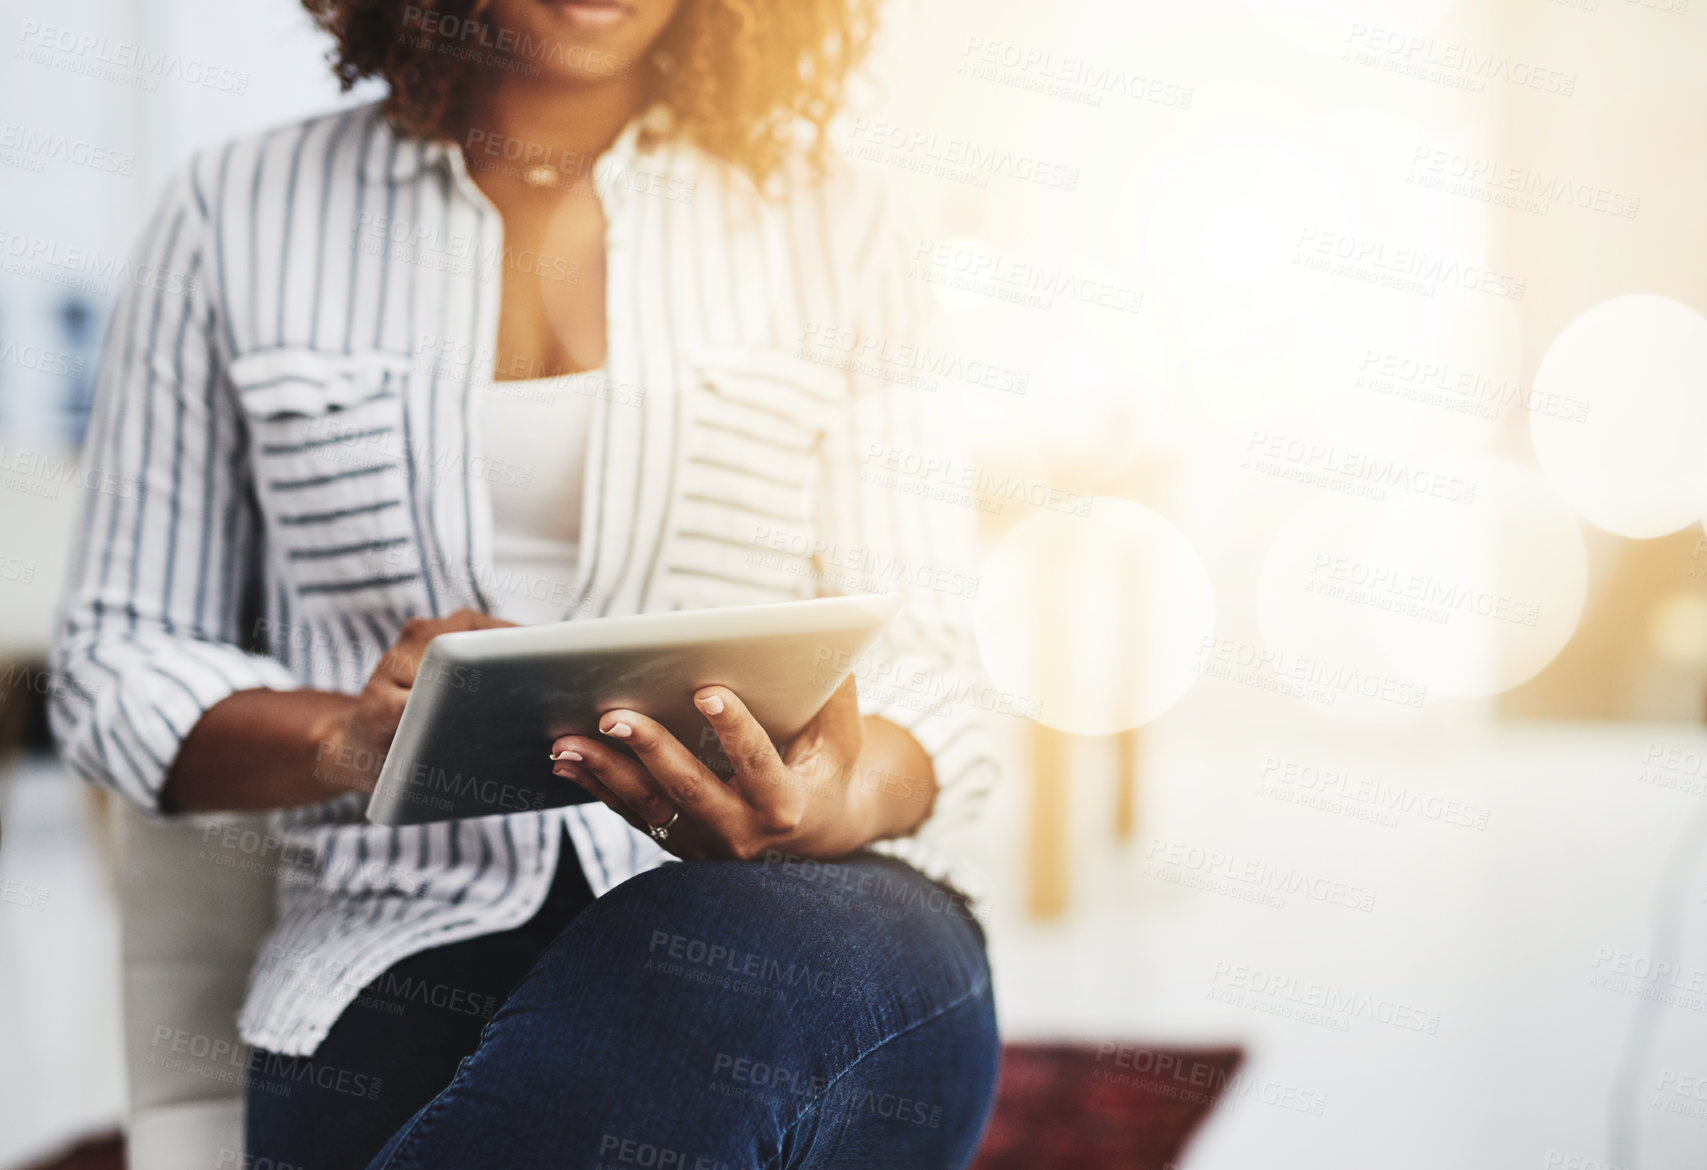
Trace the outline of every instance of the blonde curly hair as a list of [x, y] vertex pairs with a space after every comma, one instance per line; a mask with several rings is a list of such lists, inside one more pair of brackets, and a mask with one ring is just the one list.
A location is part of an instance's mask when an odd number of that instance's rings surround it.
[[[827, 127], [845, 100], [849, 75], [864, 59], [876, 29], [878, 0], [684, 0], [645, 61], [653, 98], [668, 111], [673, 132], [741, 168], [761, 184], [793, 154], [822, 162], [827, 148]], [[454, 138], [461, 132], [477, 64], [458, 48], [471, 31], [484, 35], [489, 0], [302, 0], [305, 8], [337, 41], [329, 60], [345, 91], [363, 78], [382, 77], [390, 87], [384, 112], [402, 131], [437, 138]]]

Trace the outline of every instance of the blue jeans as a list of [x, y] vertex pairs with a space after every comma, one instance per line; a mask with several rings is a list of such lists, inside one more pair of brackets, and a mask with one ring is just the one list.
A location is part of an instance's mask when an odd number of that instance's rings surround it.
[[[542, 914], [523, 928], [414, 956], [393, 968], [342, 1019], [312, 1058], [263, 1056], [251, 1065], [249, 1155], [306, 1170], [461, 1170], [596, 1167], [602, 1170], [696, 1170], [962, 1167], [972, 1158], [993, 1097], [999, 1048], [982, 934], [961, 901], [900, 862], [861, 854], [830, 863], [699, 862], [667, 865], [631, 879], [595, 902], [562, 873]], [[461, 1003], [497, 1006], [490, 1019], [426, 1005], [456, 999], [426, 988], [461, 990]], [[483, 990], [481, 981], [511, 978], [526, 971], [505, 995]], [[402, 997], [416, 1018], [381, 1010], [387, 996]]]

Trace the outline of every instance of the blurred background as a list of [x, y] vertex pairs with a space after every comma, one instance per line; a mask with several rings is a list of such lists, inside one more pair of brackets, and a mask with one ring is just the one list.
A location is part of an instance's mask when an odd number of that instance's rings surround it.
[[[884, 42], [836, 137], [838, 151], [899, 189], [920, 226], [912, 276], [932, 290], [946, 328], [919, 373], [958, 386], [969, 400], [970, 465], [920, 474], [974, 492], [984, 536], [976, 603], [981, 648], [998, 689], [987, 704], [1011, 747], [1010, 782], [966, 847], [990, 874], [994, 966], [1009, 1039], [1085, 1044], [1098, 1092], [1170, 1092], [1163, 1048], [1243, 1050], [1182, 1163], [1196, 1170], [1326, 1166], [1660, 1168], [1707, 1165], [1707, 601], [1707, 69], [1707, 15], [1684, 0], [1217, 0], [1049, 5], [892, 0]], [[122, 1123], [114, 870], [99, 804], [45, 755], [33, 713], [53, 683], [41, 670], [81, 489], [74, 464], [100, 341], [130, 247], [167, 174], [193, 149], [346, 102], [323, 67], [324, 42], [288, 0], [7, 0], [0, 107], [0, 720], [7, 748], [0, 805], [0, 1169], [27, 1166]], [[152, 70], [118, 56], [126, 43], [181, 64]]]

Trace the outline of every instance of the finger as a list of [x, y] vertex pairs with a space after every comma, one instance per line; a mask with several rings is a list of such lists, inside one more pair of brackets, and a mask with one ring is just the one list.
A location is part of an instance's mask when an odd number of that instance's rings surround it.
[[600, 731], [625, 745], [640, 762], [669, 803], [672, 812], [681, 811], [719, 835], [735, 830], [747, 817], [740, 797], [729, 789], [681, 741], [660, 724], [646, 716], [625, 708], [606, 712], [600, 719]]
[[412, 687], [419, 663], [419, 653], [400, 641], [387, 649], [376, 666], [372, 677], [386, 685], [401, 688], [405, 693]]
[[571, 761], [590, 773], [633, 814], [649, 826], [666, 823], [677, 810], [665, 797], [644, 766], [635, 758], [614, 745], [583, 737], [570, 737], [558, 742], [583, 757], [581, 761]]
[[405, 622], [396, 640], [382, 657], [375, 672], [406, 688], [412, 686], [428, 644], [440, 634], [478, 629], [508, 627], [516, 624], [480, 611], [464, 607], [443, 618], [412, 617]]
[[636, 829], [644, 832], [648, 827], [623, 802], [592, 774], [582, 767], [566, 761], [558, 761], [553, 768], [553, 773], [578, 785], [596, 800], [615, 812]]
[[825, 744], [833, 747], [832, 756], [850, 761], [856, 758], [864, 738], [863, 716], [859, 708], [855, 679], [850, 673], [809, 723], [809, 734], [798, 735], [784, 753], [784, 763], [792, 767], [810, 755], [822, 755]]
[[409, 688], [396, 685], [388, 681], [381, 681], [374, 689], [375, 722], [393, 734], [398, 727], [410, 693]]
[[718, 686], [701, 689], [694, 696], [695, 704], [714, 731], [732, 767], [734, 784], [751, 807], [766, 809], [775, 807], [783, 794], [778, 780], [786, 770], [769, 736], [753, 717], [742, 701], [728, 688]]
[[444, 621], [416, 616], [405, 621], [394, 643], [387, 651], [376, 668], [376, 673], [383, 672], [389, 679], [406, 688], [412, 685], [427, 643], [443, 629]]
[[376, 667], [375, 674], [406, 690], [412, 687], [417, 675], [430, 636], [406, 630], [395, 643], [389, 647]]
[[518, 624], [469, 607], [455, 611], [447, 617], [437, 633], [454, 632], [469, 630], [510, 627]]

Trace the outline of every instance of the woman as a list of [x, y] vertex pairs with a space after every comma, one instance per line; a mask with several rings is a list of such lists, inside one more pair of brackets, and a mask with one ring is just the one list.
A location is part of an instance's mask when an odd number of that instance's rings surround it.
[[[154, 811], [280, 809], [279, 920], [257, 963], [239, 1025], [249, 1045], [248, 1156], [301, 1167], [956, 1166], [970, 1159], [992, 1094], [996, 1043], [983, 939], [937, 838], [966, 820], [995, 771], [978, 720], [964, 601], [967, 509], [910, 494], [940, 432], [940, 392], [911, 376], [918, 311], [881, 199], [825, 160], [824, 129], [870, 33], [862, 0], [310, 0], [345, 82], [378, 75], [391, 86], [384, 102], [245, 139], [199, 156], [175, 179], [141, 246], [140, 260], [181, 279], [132, 292], [115, 311], [86, 458], [125, 490], [92, 498], [55, 659], [73, 694], [53, 715], [69, 766]], [[900, 588], [909, 601], [880, 644], [801, 737], [778, 754], [727, 689], [694, 696], [736, 767], [725, 784], [639, 713], [607, 712], [599, 735], [539, 744], [540, 767], [586, 789], [594, 804], [414, 827], [369, 826], [361, 814], [427, 641], [445, 630]]]

